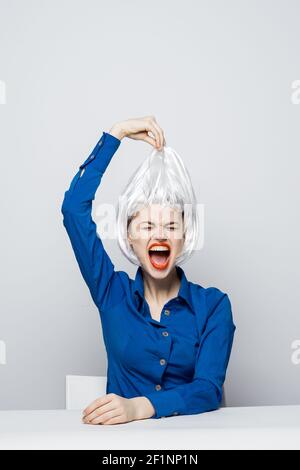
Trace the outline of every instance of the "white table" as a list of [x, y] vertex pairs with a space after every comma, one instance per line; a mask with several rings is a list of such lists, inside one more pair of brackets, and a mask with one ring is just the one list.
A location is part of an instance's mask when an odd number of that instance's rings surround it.
[[81, 411], [53, 410], [22, 410], [0, 411], [0, 449], [104, 449], [108, 450], [121, 449], [169, 450], [214, 449], [300, 449], [300, 405], [291, 406], [229, 407], [201, 414], [169, 417], [158, 419], [148, 419], [117, 425], [90, 425], [81, 423]]

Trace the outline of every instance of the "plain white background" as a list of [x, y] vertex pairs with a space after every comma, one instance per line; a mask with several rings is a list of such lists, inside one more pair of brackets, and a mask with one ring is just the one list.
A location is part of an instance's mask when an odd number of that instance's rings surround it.
[[[165, 131], [167, 143], [182, 156], [191, 175], [198, 201], [205, 205], [205, 246], [183, 266], [188, 279], [205, 287], [216, 286], [230, 295], [237, 330], [226, 380], [226, 397], [228, 406], [299, 404], [300, 364], [292, 360], [292, 343], [300, 338], [299, 295], [299, 135], [300, 105], [292, 100], [292, 84], [300, 78], [299, 49], [300, 1], [266, 0], [149, 1], [0, 0], [0, 79], [6, 84], [6, 102], [0, 105], [1, 276], [0, 337], [7, 346], [7, 365], [0, 365], [0, 409], [22, 409], [64, 408], [65, 374], [105, 375], [107, 365], [99, 315], [81, 275], [63, 225], [60, 210], [64, 194], [81, 163], [86, 159], [104, 130], [108, 132], [114, 121], [153, 114]], [[131, 174], [152, 149], [148, 144], [124, 138], [105, 175], [95, 201], [116, 204], [118, 196]], [[137, 268], [123, 258], [115, 240], [105, 240], [105, 245], [117, 269], [125, 270], [133, 277]]]

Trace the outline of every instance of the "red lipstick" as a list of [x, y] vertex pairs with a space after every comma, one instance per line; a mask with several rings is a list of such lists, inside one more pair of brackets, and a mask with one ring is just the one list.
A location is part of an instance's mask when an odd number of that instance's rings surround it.
[[[166, 269], [168, 265], [170, 257], [171, 250], [171, 246], [166, 242], [153, 242], [155, 243], [151, 243], [148, 249], [149, 258], [152, 265], [155, 269], [162, 270]], [[167, 250], [155, 251], [150, 251], [155, 247], [163, 247], [167, 248]]]

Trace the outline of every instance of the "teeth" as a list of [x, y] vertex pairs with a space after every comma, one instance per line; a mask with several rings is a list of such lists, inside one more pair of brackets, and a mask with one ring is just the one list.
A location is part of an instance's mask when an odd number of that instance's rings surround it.
[[155, 246], [151, 248], [150, 247], [150, 251], [168, 251], [170, 250], [166, 247], [162, 246]]

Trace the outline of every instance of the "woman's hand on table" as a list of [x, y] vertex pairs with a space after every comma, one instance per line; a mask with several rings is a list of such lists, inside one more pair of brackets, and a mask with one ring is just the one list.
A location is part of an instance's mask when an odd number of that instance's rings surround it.
[[88, 407], [84, 409], [82, 420], [84, 424], [119, 424], [126, 423], [131, 421], [150, 418], [154, 415], [155, 411], [150, 401], [145, 397], [138, 397], [127, 399], [113, 393], [109, 393], [99, 398], [92, 402]]

